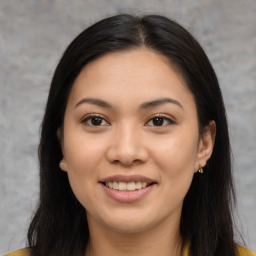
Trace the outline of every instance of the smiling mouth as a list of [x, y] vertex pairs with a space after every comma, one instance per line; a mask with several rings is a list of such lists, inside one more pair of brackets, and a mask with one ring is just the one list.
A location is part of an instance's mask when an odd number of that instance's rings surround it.
[[112, 182], [102, 182], [102, 184], [109, 188], [113, 189], [114, 190], [126, 192], [129, 191], [133, 191], [140, 190], [144, 188], [145, 188], [157, 183], [153, 182], [149, 183], [144, 181], [142, 183], [141, 181], [123, 182], [114, 181]]
[[116, 201], [120, 203], [134, 203], [141, 200], [147, 196], [154, 188], [158, 184], [156, 181], [144, 176], [138, 175], [115, 175], [113, 176], [106, 177], [98, 181], [101, 185], [107, 196]]

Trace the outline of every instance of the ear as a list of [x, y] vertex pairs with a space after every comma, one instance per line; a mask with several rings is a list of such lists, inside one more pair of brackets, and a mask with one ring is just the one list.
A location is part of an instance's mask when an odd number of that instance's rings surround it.
[[213, 120], [209, 122], [209, 123], [204, 129], [204, 130], [199, 140], [198, 146], [197, 159], [195, 169], [195, 173], [199, 168], [200, 167], [204, 167], [206, 164], [208, 159], [211, 157], [214, 145], [216, 132], [216, 124]]
[[61, 170], [66, 172], [68, 171], [67, 166], [67, 164], [65, 160], [64, 152], [63, 141], [63, 137], [62, 132], [60, 126], [57, 130], [57, 134], [56, 134], [59, 141], [63, 156], [62, 160], [60, 161], [59, 166]]
[[68, 172], [68, 167], [66, 162], [64, 158], [65, 157], [63, 157], [59, 164], [60, 169], [65, 172]]

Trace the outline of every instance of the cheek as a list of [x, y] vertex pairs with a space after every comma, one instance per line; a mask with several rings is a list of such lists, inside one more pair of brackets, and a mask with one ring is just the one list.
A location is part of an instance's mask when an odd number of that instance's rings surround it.
[[98, 176], [100, 167], [101, 160], [104, 156], [104, 147], [105, 143], [101, 140], [101, 144], [97, 142], [99, 141], [92, 137], [78, 136], [71, 136], [67, 135], [65, 138], [65, 162], [66, 160], [68, 170], [67, 171], [68, 176], [70, 185], [75, 195], [82, 205], [86, 208], [91, 204], [91, 199], [94, 198], [97, 193], [95, 184], [96, 184], [98, 180]]
[[197, 131], [193, 132], [188, 129], [178, 129], [174, 133], [164, 136], [159, 141], [159, 137], [155, 139], [150, 139], [150, 146], [153, 150], [151, 153], [158, 165], [162, 167], [161, 169], [166, 171], [169, 175], [177, 175], [180, 173], [190, 171], [194, 172], [194, 167], [197, 155], [198, 139]]
[[180, 204], [185, 196], [190, 186], [194, 173], [194, 169], [196, 161], [197, 151], [197, 134], [196, 129], [192, 137], [190, 130], [184, 129], [172, 135], [166, 136], [166, 138], [162, 138], [162, 141], [152, 140], [150, 141], [155, 144], [154, 150], [151, 154], [159, 170], [160, 177], [160, 181], [163, 186], [163, 192], [167, 200], [175, 204]]
[[[67, 131], [67, 134], [65, 142], [66, 147], [65, 148], [65, 159], [68, 165], [69, 169], [73, 172], [77, 172], [81, 171], [83, 175], [89, 172], [89, 173], [94, 171], [97, 166], [100, 162], [100, 159], [104, 156], [105, 148], [106, 143], [103, 138], [99, 138], [100, 136], [95, 135], [91, 136], [84, 133], [86, 132], [79, 132], [82, 134], [76, 133], [72, 133]], [[75, 137], [74, 134], [78, 134]], [[82, 170], [87, 170], [85, 171]]]

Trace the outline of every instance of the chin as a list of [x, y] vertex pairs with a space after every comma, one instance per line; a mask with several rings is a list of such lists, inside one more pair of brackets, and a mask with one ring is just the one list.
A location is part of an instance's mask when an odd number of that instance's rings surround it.
[[[105, 226], [106, 226], [110, 229], [116, 232], [123, 233], [136, 233], [144, 231], [149, 229], [157, 225], [157, 220], [151, 219], [148, 218], [149, 214], [139, 214], [141, 215], [135, 214], [125, 214], [127, 215], [113, 217], [103, 220]], [[146, 216], [148, 217], [143, 217]]]

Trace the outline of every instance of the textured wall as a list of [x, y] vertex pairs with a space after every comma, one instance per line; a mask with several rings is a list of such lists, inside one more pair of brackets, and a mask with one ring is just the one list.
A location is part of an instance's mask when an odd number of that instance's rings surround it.
[[182, 0], [137, 0], [102, 0], [98, 1], [88, 0], [67, 1], [63, 0], [1, 0], [0, 5], [0, 177], [0, 253], [24, 246], [27, 225], [38, 195], [38, 185], [37, 148], [40, 123], [53, 71], [63, 51], [69, 42], [84, 28], [95, 21], [108, 15], [128, 11], [137, 14], [156, 12], [174, 18], [190, 30], [199, 40], [210, 57], [219, 77], [225, 100], [229, 119], [234, 157], [234, 169], [239, 201], [239, 211], [241, 222], [238, 223], [250, 248], [256, 251], [256, 145], [256, 136], [255, 132], [256, 122], [256, 0]]

